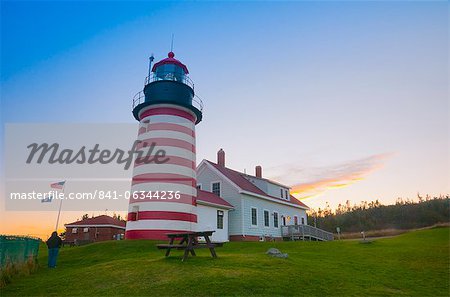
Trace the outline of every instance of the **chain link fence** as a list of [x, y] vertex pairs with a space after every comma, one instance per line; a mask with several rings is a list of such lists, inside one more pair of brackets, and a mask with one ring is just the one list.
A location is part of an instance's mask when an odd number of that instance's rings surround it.
[[26, 236], [18, 236], [0, 235], [0, 269], [4, 270], [3, 269], [9, 265], [13, 265], [17, 266], [29, 262], [36, 262], [39, 248], [40, 239]]

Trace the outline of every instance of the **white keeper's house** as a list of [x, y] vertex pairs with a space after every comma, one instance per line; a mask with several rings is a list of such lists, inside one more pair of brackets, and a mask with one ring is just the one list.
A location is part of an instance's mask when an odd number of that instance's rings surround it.
[[[262, 166], [256, 166], [254, 176], [239, 172], [226, 167], [225, 162], [225, 152], [221, 149], [218, 154], [216, 163], [204, 159], [197, 168], [197, 182], [198, 196], [197, 200], [198, 206], [198, 230], [215, 230], [213, 241], [255, 241], [269, 238], [282, 239], [281, 226], [294, 225], [307, 225], [306, 211], [308, 207], [290, 194], [290, 187], [262, 177]], [[213, 194], [209, 199], [216, 202], [218, 197], [230, 205], [207, 203], [205, 196], [208, 192]]]

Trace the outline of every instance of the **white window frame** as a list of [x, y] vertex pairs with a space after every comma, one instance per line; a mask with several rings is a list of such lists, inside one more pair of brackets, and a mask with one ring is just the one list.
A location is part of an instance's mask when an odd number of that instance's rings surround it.
[[[266, 228], [270, 228], [270, 211], [267, 209], [263, 209], [263, 226]], [[268, 214], [268, 226], [266, 226], [265, 216], [265, 212], [269, 213]]]
[[76, 228], [73, 228], [71, 233], [73, 234], [77, 234], [78, 232], [78, 228], [74, 227]]
[[[258, 227], [258, 209], [255, 207], [251, 207], [250, 217], [251, 227]], [[253, 209], [257, 210], [256, 211], [256, 224], [253, 224]]]
[[218, 183], [219, 183], [219, 188], [220, 192], [218, 196], [221, 197], [222, 197], [222, 182], [220, 181], [212, 181], [210, 184], [210, 192], [213, 193], [214, 193], [213, 190], [213, 184]]
[[280, 196], [283, 200], [284, 198], [284, 189], [282, 188], [280, 188], [280, 194], [281, 194]]
[[[279, 228], [280, 226], [280, 217], [279, 212], [275, 211], [273, 213], [274, 220], [273, 218], [273, 224], [274, 228]], [[277, 221], [277, 225], [275, 225], [275, 215], [276, 213]]]
[[296, 215], [293, 216], [294, 220], [294, 225], [299, 225], [299, 217]]
[[83, 233], [88, 233], [89, 231], [89, 227], [85, 227], [84, 229], [83, 227]]
[[304, 225], [305, 225], [305, 220], [306, 222], [305, 217], [301, 217], [301, 224]]
[[[221, 209], [216, 209], [216, 226], [217, 230], [223, 230], [224, 228], [225, 215], [225, 211]], [[219, 212], [220, 212], [223, 214], [221, 215], [222, 219], [222, 226], [220, 229], [218, 225], [219, 219], [218, 221], [219, 216]]]
[[196, 188], [202, 190], [202, 184], [200, 183], [198, 183]]

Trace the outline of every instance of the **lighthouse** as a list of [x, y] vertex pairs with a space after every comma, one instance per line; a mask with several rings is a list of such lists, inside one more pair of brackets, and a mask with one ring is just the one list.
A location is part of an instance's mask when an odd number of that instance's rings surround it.
[[149, 75], [145, 80], [144, 89], [133, 98], [133, 114], [139, 125], [136, 147], [141, 154], [137, 156], [134, 165], [125, 238], [130, 239], [166, 239], [166, 233], [177, 232], [196, 231], [197, 222], [196, 199], [197, 194], [196, 181], [196, 154], [195, 127], [202, 119], [202, 102], [195, 98], [194, 85], [189, 77], [188, 67], [175, 58], [175, 54], [171, 51], [166, 58], [152, 65], [153, 56], [150, 60]]

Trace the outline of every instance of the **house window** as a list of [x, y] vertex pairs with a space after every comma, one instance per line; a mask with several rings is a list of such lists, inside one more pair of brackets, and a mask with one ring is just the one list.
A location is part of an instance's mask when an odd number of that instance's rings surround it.
[[202, 189], [202, 185], [201, 184], [197, 184], [196, 188], [200, 190]]
[[301, 219], [301, 224], [304, 225], [305, 223], [305, 219], [303, 216]]
[[282, 226], [286, 226], [286, 217], [284, 216], [280, 217], [282, 218]]
[[89, 228], [87, 227], [86, 226], [83, 230], [84, 234], [85, 233], [89, 232]]
[[289, 198], [288, 192], [289, 191], [285, 190], [285, 195], [287, 201]]
[[251, 208], [251, 222], [252, 226], [257, 226], [257, 209], [255, 208]]
[[78, 230], [78, 228], [73, 228], [72, 230], [72, 234], [76, 234]]
[[281, 197], [281, 198], [285, 198], [283, 196], [283, 189], [280, 189]]
[[220, 182], [214, 182], [216, 183], [212, 183], [212, 193], [213, 193], [220, 197], [221, 195], [221, 193]]
[[268, 210], [264, 210], [264, 226], [266, 227], [270, 227], [269, 215], [269, 211]]
[[294, 225], [298, 225], [298, 217], [296, 216], [294, 216]]
[[274, 219], [274, 227], [277, 228], [278, 228], [278, 213], [276, 212], [273, 213]]
[[223, 229], [223, 222], [224, 216], [224, 212], [225, 211], [217, 210], [217, 229]]

